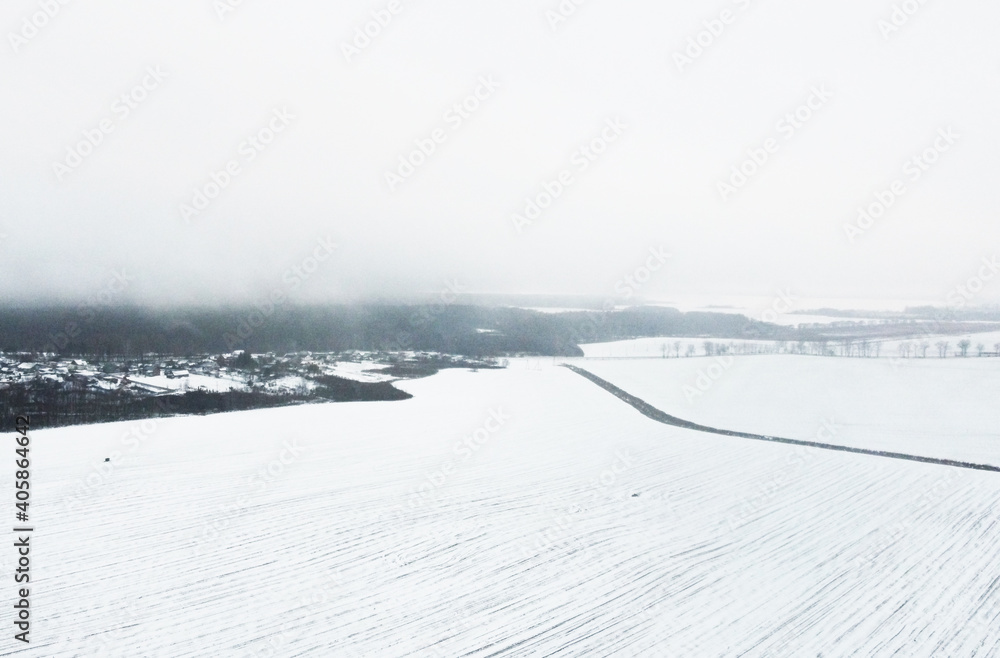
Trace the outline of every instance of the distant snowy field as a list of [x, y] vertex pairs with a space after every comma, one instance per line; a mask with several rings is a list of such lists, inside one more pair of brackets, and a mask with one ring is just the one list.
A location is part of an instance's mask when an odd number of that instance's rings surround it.
[[[774, 341], [733, 339], [724, 339], [697, 337], [648, 337], [600, 343], [592, 343], [579, 345], [587, 358], [663, 358], [665, 349], [667, 357], [673, 357], [676, 349], [681, 357], [685, 356], [689, 346], [694, 347], [696, 355], [704, 354], [704, 345], [706, 341], [716, 345], [731, 346], [736, 349], [742, 346], [773, 346]], [[679, 347], [675, 347], [675, 343], [680, 343]]]
[[[704, 345], [705, 341], [722, 346], [729, 346], [737, 350], [745, 346], [774, 346], [777, 341], [763, 340], [729, 339], [698, 337], [645, 337], [608, 342], [581, 344], [581, 348], [587, 358], [662, 358], [666, 348], [669, 358], [675, 355], [675, 343], [680, 342], [679, 355], [684, 357], [689, 346], [693, 346], [697, 355], [704, 355]], [[928, 342], [927, 357], [938, 357], [936, 343], [942, 341], [948, 343], [947, 352], [949, 358], [957, 355], [959, 340], [970, 339], [969, 355], [977, 355], [977, 345], [982, 344], [986, 352], [993, 352], [1000, 343], [1000, 332], [983, 332], [979, 333], [946, 335], [930, 334], [904, 339], [869, 339], [869, 343], [879, 343], [881, 350], [879, 356], [883, 358], [901, 358], [899, 347], [903, 342], [909, 344], [913, 358], [919, 355], [919, 343]], [[828, 348], [839, 352], [840, 342], [832, 340], [828, 342]], [[784, 341], [788, 347], [794, 345], [795, 341]]]
[[[662, 306], [676, 309], [684, 313], [693, 312], [703, 312], [737, 314], [746, 316], [756, 320], [767, 319], [764, 321], [784, 326], [794, 326], [810, 324], [830, 324], [840, 322], [861, 322], [861, 319], [822, 315], [785, 313], [778, 313], [767, 307], [756, 308], [723, 306], [719, 307], [687, 306], [669, 303], [663, 304], [652, 303], [648, 306]], [[517, 307], [527, 310], [550, 314], [581, 312], [593, 312], [601, 309], [578, 307]], [[610, 305], [607, 310], [622, 310], [632, 308], [630, 305]]]
[[982, 345], [988, 353], [996, 351], [996, 345], [1000, 344], [1000, 332], [987, 332], [966, 334], [938, 335], [939, 334], [905, 340], [884, 341], [882, 354], [889, 356], [899, 356], [899, 344], [906, 342], [913, 348], [923, 341], [929, 343], [927, 355], [932, 358], [938, 356], [936, 344], [941, 341], [948, 342], [947, 352], [950, 357], [958, 353], [958, 343], [965, 338], [970, 341], [969, 355], [975, 355], [977, 351], [977, 345]]
[[574, 362], [667, 413], [708, 426], [812, 441], [823, 421], [832, 421], [837, 433], [829, 443], [1000, 465], [1000, 358], [876, 359], [783, 355], [744, 356], [678, 359], [578, 360]]
[[[524, 360], [507, 370], [455, 371], [398, 384], [416, 396], [403, 402], [330, 404], [38, 431], [32, 437], [32, 644], [26, 650], [4, 641], [0, 656], [257, 657], [300, 656], [991, 656], [1000, 651], [1000, 475], [686, 432], [651, 421], [582, 377], [544, 360]], [[926, 431], [986, 438], [995, 407], [981, 407], [995, 370], [876, 372], [860, 359], [813, 359], [838, 373], [788, 363], [769, 379], [751, 357], [728, 373], [694, 408], [670, 391], [697, 371], [610, 371], [611, 363], [585, 364], [627, 389], [645, 380], [668, 412], [741, 425], [756, 420], [744, 395], [763, 405], [760, 418], [780, 429], [808, 434], [828, 411], [821, 405], [799, 412], [808, 395], [784, 381], [788, 378], [820, 397], [835, 395], [822, 381], [868, 391], [842, 401], [866, 406], [840, 420], [875, 423], [885, 431], [906, 420], [906, 410], [922, 411]], [[13, 550], [0, 551], [5, 573], [11, 574]], [[743, 411], [718, 417], [726, 403], [738, 402]], [[705, 365], [710, 359], [679, 359], [671, 365]], [[0, 482], [10, 492], [13, 468], [6, 468]], [[944, 378], [934, 393], [922, 379]], [[116, 466], [102, 462], [117, 451]]]

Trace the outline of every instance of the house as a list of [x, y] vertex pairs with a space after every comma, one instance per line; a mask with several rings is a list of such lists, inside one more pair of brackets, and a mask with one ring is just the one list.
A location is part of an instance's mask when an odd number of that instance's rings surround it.
[[208, 375], [217, 375], [219, 371], [219, 366], [214, 360], [206, 360], [199, 363], [196, 369], [200, 373]]

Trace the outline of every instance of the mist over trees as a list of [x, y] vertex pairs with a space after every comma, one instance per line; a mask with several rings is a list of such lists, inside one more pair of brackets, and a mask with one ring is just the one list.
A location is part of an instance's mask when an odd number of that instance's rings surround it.
[[157, 310], [141, 308], [91, 309], [85, 317], [68, 308], [55, 307], [6, 309], [0, 312], [0, 350], [7, 352], [40, 352], [131, 358], [145, 353], [174, 354], [222, 353], [248, 349], [252, 352], [337, 351], [431, 351], [474, 356], [542, 355], [549, 356], [581, 356], [579, 344], [649, 336], [682, 336], [701, 335], [719, 338], [752, 338], [789, 339], [796, 335], [794, 330], [753, 321], [741, 315], [718, 313], [683, 313], [671, 308], [639, 308], [621, 311], [587, 311], [552, 314], [516, 308], [437, 304], [433, 305], [373, 305], [308, 307]]
[[988, 325], [965, 321], [920, 322], [914, 319], [832, 323], [795, 328], [760, 322], [735, 313], [681, 312], [673, 308], [649, 306], [611, 311], [587, 310], [551, 313], [506, 306], [453, 304], [380, 304], [230, 308], [151, 309], [138, 307], [87, 309], [84, 314], [71, 307], [28, 307], [0, 309], [0, 351], [95, 356], [107, 358], [135, 358], [149, 353], [177, 355], [233, 353], [248, 350], [253, 353], [372, 351], [379, 352], [421, 351], [480, 357], [527, 356], [581, 356], [580, 344], [648, 337], [664, 337], [663, 356], [680, 356], [681, 347], [669, 337], [727, 340], [761, 340], [840, 345], [843, 355], [878, 356], [881, 340], [917, 339], [911, 353], [927, 354], [929, 335], [972, 333], [991, 329]]

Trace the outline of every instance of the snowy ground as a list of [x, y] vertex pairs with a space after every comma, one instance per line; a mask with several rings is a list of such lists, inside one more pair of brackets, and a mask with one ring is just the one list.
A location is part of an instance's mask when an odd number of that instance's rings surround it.
[[129, 375], [129, 379], [136, 383], [152, 386], [165, 391], [186, 391], [203, 390], [213, 392], [226, 392], [232, 390], [243, 390], [247, 388], [246, 382], [226, 377], [214, 377], [206, 375], [192, 374], [187, 376], [169, 378], [164, 375], [152, 376], [135, 376]]
[[264, 389], [271, 392], [281, 392], [304, 393], [313, 391], [318, 386], [313, 382], [303, 377], [295, 375], [288, 375], [264, 383]]
[[[700, 312], [737, 314], [756, 320], [784, 326], [812, 325], [816, 324], [823, 325], [838, 323], [859, 323], [871, 320], [850, 317], [776, 311], [774, 305], [776, 301], [784, 301], [778, 298], [760, 302], [760, 305], [753, 306], [741, 305], [712, 306], [679, 304], [649, 304], [653, 306], [665, 306], [673, 308], [685, 313]], [[794, 308], [786, 304], [776, 308]]]
[[776, 290], [774, 296], [718, 296], [710, 305], [701, 297], [696, 299], [648, 300], [649, 304], [672, 306], [683, 312], [701, 311], [710, 312], [731, 312], [757, 317], [765, 310], [777, 306], [782, 307], [781, 301], [793, 311], [808, 309], [836, 309], [842, 311], [868, 311], [872, 312], [893, 311], [902, 312], [906, 307], [925, 306], [933, 306], [939, 304], [939, 300], [896, 300], [874, 299], [803, 298], [793, 289]]
[[[662, 358], [666, 349], [666, 356], [673, 358], [677, 354], [682, 357], [686, 355], [689, 347], [693, 347], [696, 355], [704, 355], [704, 344], [708, 342], [722, 346], [729, 346], [730, 350], [751, 350], [755, 347], [770, 350], [774, 348], [774, 341], [706, 338], [702, 337], [646, 337], [611, 342], [583, 344], [579, 345], [587, 358]], [[679, 348], [674, 345], [680, 343]]]
[[[697, 355], [704, 355], [704, 345], [706, 341], [721, 346], [728, 346], [732, 352], [737, 353], [744, 350], [752, 352], [754, 347], [761, 347], [765, 351], [774, 351], [776, 344], [784, 343], [787, 349], [795, 345], [794, 341], [749, 340], [698, 337], [645, 337], [625, 340], [579, 345], [587, 358], [662, 358], [665, 346], [667, 357], [673, 357], [676, 352], [675, 343], [680, 342], [679, 355], [685, 357], [689, 346], [693, 346]], [[977, 345], [982, 344], [988, 352], [993, 352], [1000, 343], [1000, 331], [965, 334], [922, 334], [915, 330], [916, 336], [904, 339], [869, 339], [869, 343], [880, 343], [880, 358], [901, 358], [899, 347], [902, 343], [910, 344], [912, 357], [919, 356], [919, 343], [928, 342], [927, 358], [938, 357], [936, 343], [941, 340], [948, 343], [947, 353], [949, 358], [958, 355], [958, 342], [967, 338], [971, 343], [968, 355], [975, 355]], [[839, 342], [831, 340], [828, 344], [829, 349], [839, 353], [841, 346]], [[855, 347], [860, 341], [854, 340]]]
[[324, 374], [332, 375], [361, 382], [376, 382], [391, 381], [397, 378], [377, 372], [390, 366], [389, 365], [372, 361], [364, 361], [356, 362], [342, 361], [333, 364], [324, 368]]
[[934, 334], [922, 335], [912, 339], [884, 341], [882, 343], [882, 355], [900, 357], [899, 347], [903, 342], [910, 345], [913, 357], [918, 354], [919, 343], [924, 342], [929, 344], [927, 352], [927, 357], [938, 357], [937, 342], [943, 341], [948, 343], [947, 353], [950, 357], [958, 354], [958, 343], [964, 339], [970, 340], [969, 355], [975, 355], [977, 351], [977, 345], [982, 344], [987, 352], [997, 351], [996, 347], [1000, 342], [1000, 331], [965, 334], [954, 334], [948, 335]]
[[[655, 423], [583, 378], [546, 360], [530, 360], [505, 370], [455, 371], [398, 384], [416, 396], [403, 402], [311, 405], [209, 416], [55, 429], [33, 433], [32, 646], [22, 650], [12, 639], [0, 644], [0, 656], [576, 656], [991, 656], [1000, 652], [1000, 476], [978, 472], [701, 434]], [[952, 374], [948, 385], [977, 389], [995, 373]], [[876, 422], [908, 396], [903, 388], [895, 400], [865, 407]], [[958, 435], [969, 419], [935, 408]], [[856, 368], [864, 360], [814, 359]], [[14, 552], [9, 546], [0, 556], [9, 575]], [[3, 469], [0, 485], [11, 491], [12, 469]], [[817, 431], [825, 416], [819, 408], [810, 420]], [[755, 383], [764, 401], [768, 383]], [[967, 426], [982, 433], [987, 422]]]
[[789, 355], [761, 355], [755, 356], [681, 359], [581, 360], [572, 361], [662, 410], [690, 421], [721, 428], [811, 441], [821, 420], [831, 421], [837, 435], [827, 443], [1000, 465], [1000, 412], [996, 411], [1000, 394], [1000, 359], [990, 358], [893, 360]]
[[[200, 390], [215, 392], [227, 392], [233, 390], [248, 390], [246, 381], [225, 377], [215, 377], [204, 375], [192, 374], [187, 376], [169, 378], [164, 375], [154, 376], [128, 376], [131, 381], [160, 389], [165, 392], [170, 391], [178, 392]], [[342, 361], [323, 366], [320, 371], [326, 375], [333, 375], [343, 378], [361, 382], [378, 382], [395, 380], [396, 378], [377, 372], [389, 366], [371, 361]], [[265, 388], [270, 391], [290, 391], [295, 392], [310, 391], [316, 388], [315, 383], [299, 375], [289, 375], [265, 382]]]
[[[740, 306], [715, 306], [691, 305], [672, 303], [657, 303], [653, 302], [646, 305], [674, 308], [684, 313], [695, 312], [725, 313], [743, 315], [756, 320], [762, 320], [784, 326], [795, 326], [813, 324], [827, 324], [849, 322], [863, 322], [863, 319], [811, 314], [778, 313], [768, 305], [763, 305], [758, 307]], [[599, 309], [590, 308], [556, 307], [517, 307], [537, 312], [551, 314], [577, 312], [592, 312]], [[632, 308], [629, 304], [609, 305], [608, 310], [622, 310]], [[772, 304], [774, 300], [769, 300], [766, 304]]]

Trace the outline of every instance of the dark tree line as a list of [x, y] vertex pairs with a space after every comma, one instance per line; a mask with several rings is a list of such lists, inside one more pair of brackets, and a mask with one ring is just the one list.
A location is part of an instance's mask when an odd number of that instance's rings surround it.
[[578, 356], [580, 343], [650, 336], [684, 336], [701, 335], [723, 338], [794, 339], [794, 330], [749, 320], [743, 316], [718, 313], [681, 313], [671, 308], [641, 308], [611, 312], [591, 311], [549, 314], [508, 307], [444, 305], [306, 306], [265, 309], [231, 308], [156, 310], [141, 308], [105, 308], [81, 317], [71, 308], [9, 308], [0, 310], [0, 350], [7, 352], [42, 352], [126, 359], [149, 353], [181, 355], [232, 352], [242, 348], [256, 352], [335, 351], [361, 350], [376, 351], [434, 351], [478, 357], [519, 355]]
[[272, 393], [261, 390], [237, 390], [225, 392], [211, 392], [199, 390], [162, 396], [140, 395], [124, 390], [107, 390], [65, 385], [58, 382], [39, 380], [14, 384], [0, 389], [0, 428], [12, 428], [17, 415], [29, 415], [34, 428], [43, 428], [104, 422], [115, 422], [187, 414], [205, 414], [275, 407], [321, 401], [387, 401], [408, 399], [412, 396], [387, 382], [370, 383], [328, 376], [318, 378], [319, 385], [311, 394], [295, 392]]

